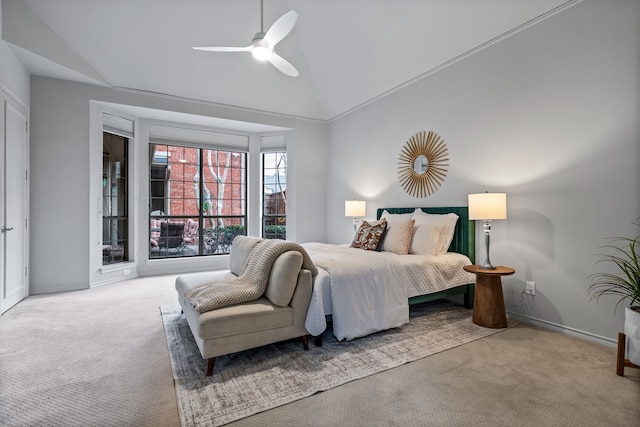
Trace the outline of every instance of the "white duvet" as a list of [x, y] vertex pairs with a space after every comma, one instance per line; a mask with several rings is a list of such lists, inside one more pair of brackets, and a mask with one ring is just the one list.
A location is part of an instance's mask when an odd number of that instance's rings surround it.
[[321, 335], [326, 328], [326, 314], [331, 314], [333, 322], [333, 333], [338, 340], [357, 338], [378, 331], [401, 326], [409, 321], [408, 298], [474, 282], [474, 276], [464, 271], [461, 266], [471, 264], [470, 260], [464, 255], [452, 253], [439, 256], [413, 255], [398, 255], [393, 253], [369, 251], [342, 246], [319, 243], [306, 243], [301, 245], [306, 249], [319, 271], [315, 279], [312, 297], [305, 325], [309, 333], [315, 336]]

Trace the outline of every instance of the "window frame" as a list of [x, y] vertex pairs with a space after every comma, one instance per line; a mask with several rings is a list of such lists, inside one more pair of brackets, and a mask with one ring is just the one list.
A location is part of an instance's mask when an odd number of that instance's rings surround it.
[[[175, 258], [217, 256], [229, 254], [232, 239], [238, 234], [247, 235], [249, 186], [248, 181], [249, 163], [249, 153], [241, 149], [184, 143], [176, 141], [150, 141], [149, 150], [155, 150], [158, 146], [166, 148], [166, 172], [164, 179], [153, 178], [155, 154], [150, 152], [148, 168], [149, 172], [149, 188], [148, 255], [150, 260], [161, 260]], [[221, 182], [209, 181], [205, 178], [205, 172], [208, 166], [204, 161], [207, 153], [216, 153], [218, 162], [222, 153], [228, 154], [222, 198], [218, 197], [214, 200], [204, 192], [211, 194], [208, 186], [214, 184], [217, 191]], [[195, 212], [186, 212], [183, 205], [181, 213], [173, 214], [171, 188], [172, 183], [182, 187], [182, 204], [191, 199], [195, 205]], [[171, 236], [170, 223], [183, 223], [186, 230], [192, 220], [197, 224], [197, 234], [188, 237], [191, 241], [187, 243], [187, 237], [183, 230], [181, 244], [177, 246], [177, 236]], [[166, 192], [159, 198], [154, 196], [153, 184], [161, 181], [165, 182]], [[186, 170], [189, 167], [197, 169], [198, 183], [190, 184]], [[198, 194], [192, 199], [186, 197], [187, 183], [198, 187]], [[228, 202], [232, 213], [218, 212], [212, 213], [211, 210], [214, 205], [218, 208]], [[181, 180], [171, 179], [171, 174], [175, 175], [177, 171], [172, 172], [172, 166], [182, 166]], [[173, 152], [182, 151], [182, 157], [176, 161], [170, 160]], [[231, 194], [236, 193], [241, 196], [226, 198], [227, 188]], [[164, 211], [158, 212], [159, 200], [163, 200]], [[228, 183], [226, 175], [231, 170], [232, 181]], [[197, 161], [192, 160], [194, 150], [197, 154]], [[212, 226], [222, 221], [223, 227]], [[232, 212], [238, 209], [242, 210], [239, 215]], [[216, 166], [220, 171], [220, 166], [216, 161]], [[163, 221], [165, 233], [163, 237]], [[157, 152], [165, 153], [162, 149]], [[208, 221], [210, 226], [206, 227]]]
[[[261, 152], [261, 221], [261, 237], [267, 239], [281, 239], [286, 240], [287, 236], [286, 230], [287, 208], [287, 198], [286, 194], [287, 182], [287, 154], [286, 149], [274, 149]], [[267, 184], [267, 176], [272, 176], [266, 174], [266, 170], [273, 170], [279, 177], [281, 168], [279, 161], [275, 159], [267, 161], [266, 157], [271, 155], [280, 156], [280, 160], [284, 159], [284, 190], [280, 181], [275, 184]], [[275, 193], [276, 187], [273, 192], [267, 193], [267, 186], [277, 186], [281, 189]], [[267, 163], [273, 162], [275, 167], [267, 167]], [[267, 213], [267, 210], [274, 209], [275, 204], [275, 213]], [[268, 200], [268, 195], [275, 195], [272, 200]], [[268, 227], [274, 227], [273, 231], [268, 231]], [[284, 211], [283, 215], [280, 213], [281, 207]], [[282, 197], [277, 195], [282, 193]]]
[[[105, 129], [102, 133], [103, 137], [102, 172], [102, 246], [102, 267], [107, 267], [127, 262], [129, 262], [132, 244], [130, 236], [130, 178], [131, 171], [130, 160], [131, 138]], [[107, 163], [109, 170], [105, 175], [105, 158], [104, 143], [107, 134], [112, 142], [113, 138], [122, 139], [124, 146], [122, 150], [122, 165], [115, 167], [120, 170], [120, 174], [113, 177], [111, 171], [113, 163], [109, 155]], [[117, 245], [113, 245], [113, 237], [110, 232], [114, 229], [110, 225], [115, 220], [117, 224], [116, 239]], [[116, 215], [113, 215], [113, 203], [111, 203], [114, 199], [123, 203], [122, 211], [118, 206]], [[115, 189], [123, 194], [112, 195], [111, 191], [115, 179]], [[109, 238], [107, 245], [104, 241], [108, 234]], [[107, 186], [110, 193], [105, 193]]]

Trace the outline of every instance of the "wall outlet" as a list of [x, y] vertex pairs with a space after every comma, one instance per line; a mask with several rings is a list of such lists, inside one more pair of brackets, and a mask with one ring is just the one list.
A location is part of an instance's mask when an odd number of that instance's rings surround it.
[[532, 281], [526, 281], [525, 293], [529, 295], [535, 295], [536, 291], [536, 283]]
[[124, 270], [123, 271], [123, 276], [131, 275], [129, 274], [131, 273], [130, 269], [126, 269]]

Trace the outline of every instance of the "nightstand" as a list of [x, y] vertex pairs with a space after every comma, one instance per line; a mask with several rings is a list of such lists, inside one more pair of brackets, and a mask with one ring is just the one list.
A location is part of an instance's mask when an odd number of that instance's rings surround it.
[[509, 267], [499, 266], [493, 269], [484, 269], [479, 265], [469, 265], [462, 267], [465, 271], [476, 274], [476, 279], [473, 314], [473, 323], [490, 328], [503, 328], [507, 327], [506, 313], [503, 294], [501, 277], [504, 276], [514, 274], [515, 270]]

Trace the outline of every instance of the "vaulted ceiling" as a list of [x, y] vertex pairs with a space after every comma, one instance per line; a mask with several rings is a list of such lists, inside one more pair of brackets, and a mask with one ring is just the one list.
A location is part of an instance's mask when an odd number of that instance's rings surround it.
[[527, 27], [575, 2], [562, 0], [264, 0], [264, 24], [265, 30], [280, 16], [292, 8], [300, 14], [293, 30], [275, 49], [297, 68], [301, 75], [294, 78], [281, 73], [270, 64], [256, 61], [249, 53], [218, 53], [195, 51], [190, 47], [200, 45], [246, 46], [260, 29], [260, 0], [2, 0], [2, 36], [32, 74], [113, 87], [165, 94], [178, 97], [320, 120], [334, 119]]

